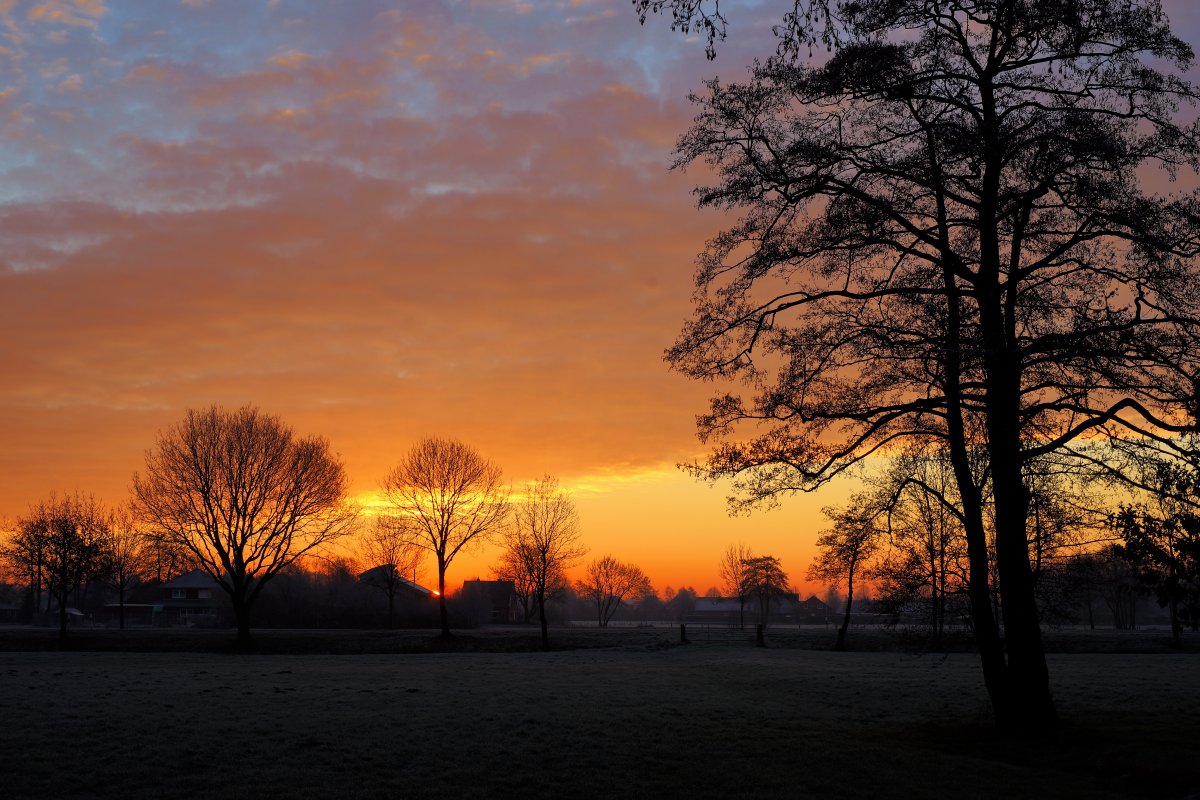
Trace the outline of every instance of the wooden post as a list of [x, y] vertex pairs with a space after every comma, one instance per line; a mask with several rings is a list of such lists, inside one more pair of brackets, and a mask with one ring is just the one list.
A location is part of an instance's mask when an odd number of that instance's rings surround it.
[[756, 641], [757, 645], [761, 647], [765, 647], [764, 630], [764, 625], [760, 623], [756, 625]]
[[680, 643], [685, 644], [689, 643], [686, 634], [686, 624], [681, 622], [680, 627]]

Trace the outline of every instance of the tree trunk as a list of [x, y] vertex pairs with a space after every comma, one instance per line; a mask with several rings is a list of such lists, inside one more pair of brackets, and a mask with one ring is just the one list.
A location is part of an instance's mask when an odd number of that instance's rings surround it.
[[439, 605], [439, 610], [441, 626], [441, 637], [446, 638], [451, 636], [445, 592], [445, 573], [446, 565], [439, 560], [438, 567]]
[[1002, 255], [998, 219], [1001, 172], [1004, 168], [1005, 148], [1002, 142], [994, 88], [989, 77], [980, 83], [982, 161], [984, 165], [977, 217], [980, 263], [975, 287], [983, 345], [984, 389], [984, 415], [995, 512], [996, 565], [999, 582], [1007, 659], [1005, 672], [1003, 709], [997, 717], [1002, 732], [1010, 734], [1044, 734], [1057, 727], [1057, 717], [1051, 696], [1030, 565], [1027, 521], [1031, 497], [1022, 476], [1022, 370], [1016, 338], [1016, 278], [1001, 275], [1001, 263], [1019, 263], [1019, 244], [1014, 240], [1009, 254]]
[[60, 640], [64, 640], [67, 638], [68, 624], [68, 617], [65, 595], [59, 598], [59, 606]]
[[123, 581], [118, 585], [119, 603], [119, 630], [125, 630], [125, 587]]
[[1168, 610], [1171, 618], [1172, 645], [1176, 647], [1180, 646], [1182, 631], [1182, 622], [1180, 618], [1178, 600], [1173, 598], [1169, 602]]
[[394, 622], [394, 606], [395, 592], [394, 589], [388, 593], [388, 621], [387, 626], [389, 630], [393, 628]]
[[847, 632], [851, 617], [851, 612], [853, 597], [853, 574], [851, 573], [848, 578], [847, 587], [846, 605], [842, 621], [837, 633], [835, 645], [835, 651], [844, 651]]
[[548, 624], [545, 606], [545, 599], [544, 594], [539, 593], [537, 597], [537, 605], [540, 618], [541, 636], [541, 648], [544, 652], [549, 650]]
[[231, 598], [237, 630], [235, 648], [241, 651], [247, 651], [251, 649], [252, 645], [249, 616], [249, 605], [243, 592], [231, 594]]

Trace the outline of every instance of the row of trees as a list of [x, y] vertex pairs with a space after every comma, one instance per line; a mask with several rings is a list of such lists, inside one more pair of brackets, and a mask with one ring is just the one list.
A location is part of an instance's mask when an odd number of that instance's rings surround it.
[[[1092, 598], [1099, 598], [1108, 606], [1118, 627], [1129, 627], [1134, 593], [1154, 594], [1168, 613], [1176, 642], [1185, 624], [1196, 627], [1200, 600], [1200, 553], [1195, 499], [1200, 495], [1196, 469], [1152, 458], [1137, 468], [1140, 491], [1123, 493], [1126, 503], [1112, 507], [1110, 482], [1046, 470], [1029, 473], [1031, 566], [1040, 621], [1054, 623], [1078, 620], [1081, 610], [1091, 622]], [[936, 642], [941, 637], [948, 618], [960, 618], [969, 610], [970, 562], [965, 527], [955, 510], [957, 501], [951, 466], [944, 453], [907, 453], [867, 479], [867, 491], [856, 494], [845, 506], [824, 509], [832, 525], [817, 538], [818, 552], [807, 577], [846, 590], [846, 607], [836, 646], [843, 649], [857, 582], [872, 581], [881, 606], [895, 614], [921, 608]], [[994, 606], [1003, 603], [994, 563], [988, 586]], [[994, 552], [994, 515], [989, 511], [986, 522], [989, 550]]]
[[17, 523], [16, 528], [0, 545], [0, 563], [11, 576], [29, 589], [31, 610], [38, 611], [53, 604], [57, 608], [61, 635], [65, 637], [68, 623], [68, 599], [88, 582], [96, 582], [116, 592], [119, 602], [119, 625], [125, 627], [124, 605], [127, 593], [136, 584], [148, 578], [161, 581], [177, 574], [192, 561], [185, 551], [161, 533], [145, 533], [127, 508], [108, 510], [95, 497], [77, 493], [72, 495], [54, 496], [35, 505]]
[[[0, 551], [8, 571], [37, 592], [47, 591], [58, 603], [62, 636], [67, 634], [67, 597], [87, 581], [102, 576], [118, 591], [123, 609], [125, 590], [154, 570], [161, 580], [164, 568], [203, 568], [229, 597], [241, 647], [250, 644], [250, 610], [272, 579], [360, 529], [360, 512], [349, 501], [346, 471], [323, 437], [299, 437], [277, 417], [247, 406], [233, 411], [216, 407], [188, 411], [183, 420], [164, 431], [134, 479], [130, 508], [109, 514], [94, 498], [78, 495], [52, 499], [31, 509]], [[393, 620], [397, 594], [424, 556], [431, 557], [436, 567], [439, 614], [443, 636], [451, 634], [445, 579], [447, 569], [464, 549], [487, 540], [502, 540], [504, 549], [498, 576], [514, 582], [520, 599], [540, 617], [543, 647], [549, 646], [546, 604], [567, 588], [567, 571], [584, 556], [577, 508], [553, 477], [545, 476], [516, 497], [503, 482], [500, 468], [460, 441], [430, 438], [419, 441], [382, 481], [385, 504], [373, 527], [359, 535], [361, 558], [373, 567], [370, 580], [387, 595], [389, 626]], [[595, 601], [603, 626], [625, 599], [648, 596], [651, 583], [639, 569], [606, 556], [589, 564], [575, 591]]]

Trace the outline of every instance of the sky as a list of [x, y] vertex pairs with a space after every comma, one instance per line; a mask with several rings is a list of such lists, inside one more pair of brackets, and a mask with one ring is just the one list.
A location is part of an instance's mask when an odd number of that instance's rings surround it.
[[[703, 176], [668, 171], [673, 144], [694, 114], [685, 97], [708, 77], [740, 78], [753, 57], [771, 54], [779, 4], [746, 0], [730, 8], [730, 39], [709, 63], [701, 39], [672, 32], [662, 17], [641, 26], [624, 0], [122, 0], [0, 0], [0, 517], [14, 518], [52, 492], [85, 491], [119, 504], [158, 434], [191, 407], [257, 405], [306, 434], [323, 434], [342, 457], [359, 500], [371, 501], [383, 477], [417, 439], [430, 435], [460, 438], [500, 465], [515, 487], [550, 473], [575, 493], [590, 558], [608, 554], [644, 567], [657, 588], [716, 586], [719, 555], [734, 541], [779, 557], [794, 582], [808, 589], [802, 578], [823, 520], [819, 508], [846, 500], [849, 483], [785, 501], [780, 509], [732, 519], [724, 512], [727, 487], [698, 484], [675, 466], [703, 455], [693, 425], [713, 388], [671, 373], [661, 358], [688, 314], [694, 255], [729, 219], [696, 210], [690, 190]], [[459, 557], [447, 582], [489, 575], [497, 550], [485, 547]], [[1183, 38], [1200, 44], [1200, 12], [1182, 0], [1167, 5]]]

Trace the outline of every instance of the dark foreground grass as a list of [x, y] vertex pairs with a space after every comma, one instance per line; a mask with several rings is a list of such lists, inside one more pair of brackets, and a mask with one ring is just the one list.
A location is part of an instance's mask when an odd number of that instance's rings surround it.
[[1195, 747], [1200, 708], [1195, 655], [1062, 654], [1050, 657], [1056, 697], [1066, 722], [1062, 733], [1039, 741], [1001, 742], [991, 735], [977, 659], [969, 654], [926, 655], [898, 652], [836, 653], [797, 648], [631, 646], [546, 653], [451, 653], [420, 655], [353, 655], [72, 652], [0, 653], [0, 795], [7, 798], [276, 797], [770, 797], [1107, 798], [1200, 796]]

